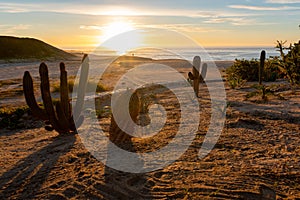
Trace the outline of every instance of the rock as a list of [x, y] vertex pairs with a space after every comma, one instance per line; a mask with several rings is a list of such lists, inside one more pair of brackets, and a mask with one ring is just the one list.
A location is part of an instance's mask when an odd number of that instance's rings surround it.
[[260, 188], [261, 199], [264, 200], [276, 200], [276, 192], [272, 189], [264, 185], [261, 185]]

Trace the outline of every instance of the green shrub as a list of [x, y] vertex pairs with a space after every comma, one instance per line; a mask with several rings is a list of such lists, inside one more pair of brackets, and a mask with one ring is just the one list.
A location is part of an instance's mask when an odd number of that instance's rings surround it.
[[227, 75], [228, 73], [228, 78], [229, 80], [234, 79], [240, 79], [248, 81], [258, 81], [258, 71], [259, 63], [258, 61], [253, 59], [249, 61], [250, 60], [243, 60], [245, 59], [240, 60], [236, 59], [233, 65], [226, 70]]
[[[90, 81], [87, 83], [87, 87], [92, 87], [96, 85], [94, 84], [97, 84], [96, 88], [96, 92], [102, 92], [107, 91], [107, 89], [103, 84], [94, 82], [92, 81]], [[52, 92], [60, 92], [60, 83], [58, 82], [52, 84]], [[69, 80], [68, 81], [68, 89], [70, 93], [72, 93], [74, 85], [75, 80], [73, 79]]]
[[238, 88], [236, 87], [240, 87], [247, 81], [242, 80], [241, 77], [240, 77], [233, 75], [231, 76], [227, 79], [229, 86], [233, 89]]
[[102, 92], [107, 91], [106, 87], [100, 83], [98, 83], [96, 88], [96, 92]]
[[[226, 70], [227, 76], [228, 74], [227, 79], [230, 85], [234, 85], [232, 86], [239, 84], [244, 82], [242, 81], [258, 81], [259, 77], [258, 78], [259, 71], [258, 73], [259, 67], [259, 61], [255, 59], [249, 60], [243, 60], [245, 59], [240, 60], [236, 59], [233, 65]], [[274, 81], [281, 76], [280, 75], [280, 74], [277, 66], [274, 64], [272, 59], [268, 59], [265, 63], [265, 66], [263, 76], [263, 80], [268, 82], [269, 81]]]
[[278, 90], [278, 85], [272, 85], [268, 86], [264, 85], [255, 84], [251, 86], [254, 90], [255, 89], [254, 91], [250, 92], [246, 95], [246, 100], [248, 100], [253, 97], [258, 96], [260, 96], [262, 101], [265, 102], [269, 101], [268, 100], [268, 96], [274, 96], [278, 98], [280, 100], [285, 100], [285, 99], [281, 94], [277, 93], [276, 92], [277, 88]]
[[[58, 82], [56, 82], [52, 84], [52, 92], [56, 93], [57, 91], [59, 94], [60, 90], [60, 83]], [[68, 80], [68, 89], [70, 93], [72, 92], [74, 84], [74, 80]]]
[[[273, 62], [279, 69], [288, 79], [291, 84], [291, 85], [300, 84], [300, 40], [299, 42], [294, 44], [293, 46], [291, 43], [289, 47], [284, 47], [284, 46], [286, 42], [278, 41], [277, 40], [277, 45], [276, 47], [280, 53], [280, 57], [275, 57]], [[284, 50], [289, 50], [286, 54]]]
[[29, 111], [29, 108], [26, 106], [22, 106], [24, 107], [10, 108], [1, 108], [0, 111], [0, 128], [7, 128], [11, 129], [22, 128], [19, 122], [23, 115]]

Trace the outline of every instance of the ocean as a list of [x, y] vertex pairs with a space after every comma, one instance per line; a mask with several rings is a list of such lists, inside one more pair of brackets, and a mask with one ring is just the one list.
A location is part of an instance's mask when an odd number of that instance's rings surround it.
[[[277, 52], [275, 48], [269, 47], [262, 47], [240, 48], [220, 48], [208, 48], [204, 49], [188, 48], [171, 48], [167, 50], [149, 48], [141, 50], [135, 50], [126, 54], [131, 55], [145, 57], [155, 59], [184, 59], [189, 61], [193, 60], [194, 56], [200, 56], [203, 61], [233, 61], [236, 59], [259, 59], [261, 50], [265, 50], [267, 53], [267, 57], [272, 56], [279, 56], [279, 52]], [[38, 68], [39, 62], [35, 62], [33, 63], [10, 63], [0, 64], [0, 80], [11, 79], [16, 78], [21, 78], [25, 70], [29, 70], [34, 76], [38, 76]], [[84, 53], [90, 53], [90, 59], [93, 59], [93, 55], [98, 55], [94, 57], [97, 59], [99, 55], [101, 60], [106, 60], [106, 57], [115, 56], [119, 56], [114, 52], [110, 51], [101, 49], [94, 50], [78, 48], [63, 48], [66, 50], [70, 50], [71, 52]], [[56, 62], [47, 62], [48, 66], [51, 70], [51, 76], [59, 76], [59, 70], [57, 70], [58, 61]], [[77, 72], [77, 67], [73, 68], [69, 68], [69, 75], [75, 75]], [[78, 65], [77, 61], [67, 61], [67, 66], [76, 66]]]
[[[192, 60], [194, 56], [200, 56], [203, 61], [232, 61], [236, 59], [248, 59], [246, 60], [255, 59], [259, 59], [261, 51], [266, 50], [267, 58], [281, 55], [274, 47], [229, 47], [223, 48], [225, 47], [220, 47], [214, 48], [210, 47], [205, 49], [195, 48], [173, 48], [165, 49], [149, 48], [134, 50], [126, 53], [125, 55], [131, 55], [150, 58], [155, 59], [170, 59], [183, 58], [187, 60]], [[101, 56], [107, 56], [116, 55], [117, 53], [113, 51], [103, 50], [105, 49], [98, 49], [94, 50], [84, 50], [96, 55]], [[85, 51], [83, 50], [77, 50], [80, 51]]]

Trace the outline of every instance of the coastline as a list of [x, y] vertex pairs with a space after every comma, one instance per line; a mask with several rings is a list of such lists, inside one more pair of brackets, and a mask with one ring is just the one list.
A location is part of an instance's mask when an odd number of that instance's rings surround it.
[[[0, 80], [18, 79], [22, 78], [23, 74], [25, 71], [29, 71], [33, 73], [33, 76], [38, 76], [38, 70], [37, 72], [38, 67], [41, 62], [45, 62], [48, 66], [49, 68], [49, 72], [51, 76], [56, 77], [59, 75], [59, 67], [58, 67], [60, 62], [64, 62], [66, 65], [68, 71], [68, 75], [73, 76], [77, 74], [77, 71], [80, 66], [81, 62], [81, 58], [77, 58], [79, 59], [65, 60], [56, 60], [54, 61], [52, 60], [48, 61], [38, 60], [31, 61], [33, 60], [26, 60], [26, 62], [21, 62], [24, 60], [17, 60], [20, 61], [20, 62], [10, 63], [0, 63]], [[225, 69], [233, 64], [234, 61], [210, 61], [206, 63], [210, 63], [213, 62], [221, 69]], [[152, 61], [159, 62], [170, 63], [174, 66], [177, 61], [180, 61], [177, 59], [163, 59], [161, 60], [154, 60]], [[96, 62], [103, 63], [107, 64], [106, 60], [109, 60], [107, 56], [102, 56], [104, 57], [96, 60], [94, 61]], [[150, 59], [148, 58], [141, 58], [141, 60], [136, 60], [138, 65], [138, 63], [146, 62], [145, 60]], [[124, 64], [127, 61], [123, 61]]]
[[[36, 91], [37, 95], [40, 95], [38, 88], [39, 78], [39, 68], [40, 62], [35, 62], [31, 63], [18, 63], [0, 64], [0, 85], [2, 85], [0, 88], [0, 94], [3, 98], [0, 98], [0, 107], [12, 107], [25, 105], [25, 101], [23, 96], [22, 87], [22, 79], [24, 71], [29, 71], [33, 77]], [[162, 64], [167, 65], [174, 68], [180, 73], [187, 78], [188, 73], [191, 69], [192, 66], [190, 62], [182, 60], [174, 59], [152, 60], [148, 58], [144, 58], [132, 57], [132, 60], [130, 57], [126, 57], [130, 60], [122, 59], [115, 62], [112, 66], [107, 69], [107, 73], [104, 74], [104, 77], [99, 77], [100, 82], [109, 90], [113, 89], [114, 85], [123, 74], [130, 69], [139, 65], [144, 64], [150, 62]], [[62, 61], [53, 61], [47, 62], [45, 62], [49, 69], [50, 85], [57, 84], [59, 81], [60, 72], [59, 67], [59, 63]], [[82, 60], [64, 61], [69, 76], [74, 78], [77, 74]], [[234, 61], [216, 61], [215, 63], [218, 68], [222, 71], [231, 65]], [[96, 63], [100, 62], [103, 64], [108, 65], [107, 61], [107, 57], [103, 57], [103, 59], [97, 60]]]

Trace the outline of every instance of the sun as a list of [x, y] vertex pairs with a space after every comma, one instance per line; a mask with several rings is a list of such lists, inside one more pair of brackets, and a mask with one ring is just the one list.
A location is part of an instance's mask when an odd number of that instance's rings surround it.
[[101, 46], [109, 49], [114, 51], [119, 55], [125, 54], [126, 52], [136, 48], [140, 46], [141, 44], [141, 35], [132, 22], [124, 20], [119, 20], [108, 23], [106, 26], [104, 26], [102, 30], [102, 34], [100, 36]]
[[102, 46], [108, 48], [108, 49], [116, 51], [118, 55], [124, 54], [128, 51], [129, 51], [140, 46], [142, 41], [140, 32], [135, 28], [133, 23], [129, 21], [123, 20], [117, 20], [119, 21], [114, 21], [104, 26], [102, 30], [102, 34], [99, 37], [101, 45]]

